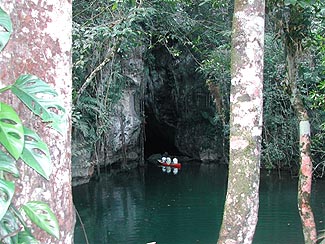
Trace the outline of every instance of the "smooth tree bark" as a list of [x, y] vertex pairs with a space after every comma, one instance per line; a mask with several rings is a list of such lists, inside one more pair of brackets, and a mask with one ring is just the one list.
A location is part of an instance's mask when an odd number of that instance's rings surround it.
[[67, 122], [67, 129], [62, 135], [47, 126], [36, 117], [16, 98], [9, 92], [2, 94], [0, 100], [13, 106], [22, 119], [24, 125], [36, 131], [49, 148], [53, 165], [52, 174], [48, 182], [23, 163], [17, 163], [20, 170], [20, 178], [16, 183], [16, 199], [15, 203], [17, 207], [29, 201], [38, 200], [48, 203], [58, 219], [60, 230], [60, 239], [58, 240], [36, 227], [33, 230], [34, 236], [42, 243], [55, 243], [66, 244], [73, 243], [73, 233], [75, 221], [71, 187], [71, 141], [70, 137], [71, 131], [71, 101], [72, 83], [71, 70], [72, 66], [71, 57], [72, 0], [2, 0], [0, 5], [10, 16], [13, 23], [14, 32], [7, 46], [0, 54], [0, 88], [11, 84], [22, 74], [34, 74], [49, 84], [59, 93], [68, 115]]
[[305, 244], [313, 244], [317, 243], [317, 235], [316, 226], [312, 209], [310, 204], [310, 200], [312, 184], [312, 174], [313, 168], [310, 147], [311, 149], [311, 139], [310, 122], [307, 110], [304, 105], [300, 91], [297, 83], [298, 81], [298, 75], [297, 62], [302, 56], [302, 40], [303, 36], [296, 35], [295, 32], [301, 28], [306, 29], [303, 24], [305, 19], [299, 19], [302, 14], [303, 9], [302, 9], [297, 6], [292, 6], [286, 22], [285, 43], [287, 73], [288, 85], [290, 87], [291, 97], [291, 102], [293, 107], [296, 112], [299, 123], [299, 136], [300, 158], [300, 166], [298, 186], [298, 208], [302, 224]]
[[262, 126], [263, 99], [264, 33], [265, 11], [265, 2], [262, 0], [235, 0], [235, 6], [233, 24], [231, 72], [231, 90], [230, 101], [231, 105], [230, 114], [230, 150], [229, 167], [228, 186], [223, 218], [222, 224], [218, 240], [218, 244], [252, 243], [258, 218], [259, 198], [260, 164], [260, 158]]
[[304, 106], [302, 101], [301, 96], [296, 83], [296, 67], [295, 60], [294, 56], [288, 54], [287, 56], [288, 76], [291, 87], [292, 95], [292, 104], [297, 114], [299, 122], [299, 136], [300, 158], [300, 165], [298, 187], [298, 208], [302, 224], [305, 244], [313, 244], [317, 242], [317, 235], [316, 226], [312, 209], [310, 204], [310, 200], [312, 184], [312, 171], [313, 169], [311, 153], [310, 149], [311, 145], [311, 137], [310, 124], [309, 117], [307, 111]]

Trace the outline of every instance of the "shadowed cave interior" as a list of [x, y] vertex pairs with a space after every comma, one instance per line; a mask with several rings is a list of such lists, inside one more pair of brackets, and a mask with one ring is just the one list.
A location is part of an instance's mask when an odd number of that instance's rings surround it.
[[180, 155], [179, 151], [175, 145], [174, 141], [175, 135], [175, 128], [157, 120], [153, 112], [150, 108], [146, 108], [145, 112], [146, 116], [145, 127], [145, 141], [144, 148], [145, 158], [146, 158], [153, 154], [164, 154], [166, 151], [170, 155]]

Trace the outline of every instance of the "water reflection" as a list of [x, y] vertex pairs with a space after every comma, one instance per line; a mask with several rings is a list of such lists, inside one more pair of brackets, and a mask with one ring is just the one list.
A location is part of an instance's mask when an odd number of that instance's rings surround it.
[[[103, 175], [100, 181], [74, 188], [74, 201], [86, 227], [89, 240], [92, 244], [102, 243], [117, 244], [139, 244], [155, 241], [159, 244], [185, 244], [198, 243], [209, 244], [216, 243], [221, 222], [226, 188], [227, 170], [223, 167], [196, 164], [192, 166], [184, 165], [178, 175], [168, 174], [158, 167], [150, 167], [145, 170], [135, 171], [111, 176]], [[296, 180], [285, 176], [280, 181], [277, 176], [263, 174], [260, 189], [260, 204], [259, 221], [254, 241], [255, 244], [296, 244], [303, 243], [299, 217], [296, 205]], [[318, 181], [314, 186], [314, 192], [312, 201], [319, 229], [324, 229], [324, 212], [325, 196], [323, 192], [325, 181]], [[75, 244], [81, 244], [85, 243], [79, 222], [75, 231]]]
[[169, 174], [170, 173], [172, 172], [174, 175], [178, 174], [179, 170], [178, 168], [174, 168], [167, 166], [162, 166], [161, 169], [162, 167], [162, 172], [165, 173]]
[[[124, 233], [134, 233], [138, 226], [137, 222], [143, 215], [143, 208], [139, 207], [144, 205], [145, 194], [144, 187], [144, 173], [132, 172], [126, 174], [111, 176], [113, 177], [102, 177], [100, 182], [92, 182], [88, 184], [74, 189], [74, 195], [78, 196], [75, 201], [76, 206], [83, 220], [90, 243], [128, 243], [128, 236]], [[82, 233], [77, 228], [76, 233], [78, 236], [75, 243], [83, 243]]]

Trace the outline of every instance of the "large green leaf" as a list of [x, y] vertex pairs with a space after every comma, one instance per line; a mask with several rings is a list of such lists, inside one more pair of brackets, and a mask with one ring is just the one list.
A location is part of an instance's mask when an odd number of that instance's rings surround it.
[[25, 145], [23, 151], [21, 155], [21, 159], [28, 165], [36, 171], [41, 175], [47, 179], [48, 180], [52, 170], [52, 167], [50, 155], [48, 147], [35, 132], [25, 127], [24, 126], [25, 141]]
[[20, 176], [18, 170], [16, 166], [16, 161], [12, 158], [7, 155], [7, 154], [0, 150], [0, 171], [5, 171], [12, 174], [16, 177]]
[[21, 121], [19, 117], [12, 107], [4, 103], [0, 102], [0, 142], [8, 151], [15, 159], [18, 159], [22, 152], [24, 145], [24, 134], [23, 127]]
[[9, 209], [4, 216], [0, 222], [0, 236], [4, 236], [9, 235], [8, 237], [3, 240], [3, 243], [16, 244], [18, 244], [18, 235], [13, 236], [9, 234], [11, 234], [19, 229], [19, 227], [17, 223], [17, 220], [13, 213], [10, 211], [10, 207]]
[[0, 30], [0, 50], [1, 52], [6, 45], [9, 40], [11, 34], [13, 30], [12, 25], [12, 21], [11, 23], [10, 17], [1, 7], [0, 10], [0, 24], [3, 28], [4, 29]]
[[15, 186], [13, 182], [8, 181], [1, 179], [0, 180], [0, 221], [6, 213], [8, 209], [11, 202], [12, 198], [14, 194]]
[[18, 243], [21, 244], [39, 244], [41, 243], [37, 240], [31, 235], [26, 231], [22, 231], [18, 233]]
[[26, 214], [30, 219], [33, 222], [39, 227], [57, 238], [59, 238], [59, 227], [58, 222], [55, 215], [51, 210], [49, 206], [46, 203], [38, 201], [30, 201], [22, 206], [22, 207]]
[[61, 117], [57, 119], [51, 123], [51, 127], [57, 131], [62, 135], [67, 131], [68, 122], [67, 117], [67, 115], [66, 114]]
[[[31, 110], [37, 115], [40, 116], [43, 122], [47, 122], [55, 124], [53, 128], [57, 130], [58, 126], [56, 125], [59, 123], [63, 123], [67, 122], [61, 118], [65, 115], [65, 110], [58, 96], [57, 92], [46, 83], [42, 80], [35, 76], [31, 75], [21, 75], [12, 86], [11, 89], [14, 94]], [[58, 130], [61, 134], [63, 132]]]

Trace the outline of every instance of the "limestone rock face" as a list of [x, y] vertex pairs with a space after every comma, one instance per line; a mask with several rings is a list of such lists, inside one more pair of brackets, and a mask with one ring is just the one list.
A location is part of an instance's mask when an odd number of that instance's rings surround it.
[[109, 134], [111, 139], [111, 147], [107, 149], [107, 153], [111, 156], [106, 163], [111, 164], [121, 162], [125, 159], [129, 164], [131, 160], [132, 161], [140, 160], [140, 146], [139, 144], [141, 128], [141, 121], [140, 114], [136, 112], [135, 107], [139, 105], [139, 101], [135, 101], [135, 97], [137, 86], [132, 89], [128, 89], [124, 91], [122, 97], [118, 103], [115, 107], [116, 112], [112, 114], [111, 120], [112, 126]]
[[[74, 185], [87, 183], [100, 167], [112, 167], [124, 170], [137, 167], [143, 160], [143, 155], [141, 147], [142, 114], [141, 105], [143, 82], [143, 70], [144, 66], [142, 58], [143, 49], [137, 48], [128, 58], [123, 61], [123, 72], [126, 85], [117, 103], [113, 104], [109, 117], [110, 129], [105, 135], [105, 140], [98, 143], [94, 146], [95, 151], [90, 151], [78, 150], [80, 155], [73, 156], [72, 161], [73, 181]], [[73, 145], [81, 145], [84, 139], [78, 135], [74, 137]], [[102, 78], [104, 83], [108, 75], [104, 68]]]
[[143, 77], [144, 63], [142, 58], [143, 52], [143, 48], [136, 48], [132, 54], [123, 62], [124, 74], [127, 80], [127, 85], [122, 94], [122, 96], [118, 102], [114, 105], [111, 117], [111, 129], [109, 133], [109, 137], [111, 142], [110, 146], [106, 148], [106, 152], [109, 156], [103, 163], [105, 166], [109, 164], [121, 163], [123, 169], [129, 169], [138, 166], [142, 159], [141, 138], [143, 110], [141, 107], [141, 102], [143, 98]]
[[171, 155], [176, 155], [207, 162], [220, 160], [223, 156], [223, 136], [220, 124], [215, 118], [215, 107], [204, 79], [197, 70], [197, 66], [192, 56], [185, 53], [180, 57], [174, 58], [165, 48], [161, 47], [151, 51], [150, 57], [144, 60], [143, 55], [144, 50], [138, 49], [129, 58], [124, 61], [124, 74], [127, 80], [127, 86], [123, 91], [120, 99], [113, 107], [110, 117], [110, 129], [106, 136], [106, 144], [101, 144], [97, 150], [95, 160], [92, 153], [86, 152], [73, 160], [74, 178], [82, 182], [89, 180], [90, 176], [95, 172], [94, 167], [105, 166], [122, 169], [130, 169], [136, 167], [143, 161], [143, 157], [148, 158], [152, 155], [162, 154], [167, 152]]

